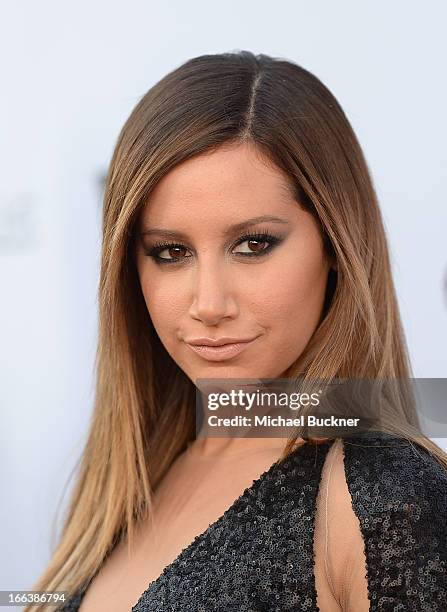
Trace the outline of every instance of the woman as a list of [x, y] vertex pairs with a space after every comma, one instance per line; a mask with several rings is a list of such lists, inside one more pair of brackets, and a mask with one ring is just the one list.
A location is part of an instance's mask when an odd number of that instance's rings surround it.
[[[160, 610], [315, 610], [331, 611], [447, 610], [446, 547], [447, 460], [442, 450], [416, 432], [417, 422], [409, 396], [396, 399], [385, 433], [335, 439], [217, 438], [195, 438], [194, 407], [197, 381], [204, 378], [407, 379], [411, 374], [390, 268], [384, 228], [367, 164], [351, 127], [336, 99], [315, 76], [292, 62], [242, 52], [196, 57], [164, 77], [141, 99], [121, 131], [109, 169], [104, 204], [96, 399], [92, 424], [59, 546], [35, 589], [70, 591], [64, 610], [153, 611]], [[234, 347], [203, 348], [230, 340]]]

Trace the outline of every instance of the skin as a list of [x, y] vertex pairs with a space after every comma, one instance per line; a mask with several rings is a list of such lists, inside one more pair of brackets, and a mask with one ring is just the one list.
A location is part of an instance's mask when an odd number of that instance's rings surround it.
[[[248, 144], [237, 144], [187, 160], [173, 169], [156, 185], [139, 218], [136, 257], [138, 273], [144, 298], [155, 329], [169, 354], [193, 382], [200, 378], [277, 378], [299, 357], [316, 329], [321, 315], [330, 264], [326, 257], [319, 228], [312, 215], [299, 206], [282, 172], [264, 159], [258, 149]], [[242, 354], [221, 362], [209, 362], [191, 350], [184, 339], [224, 336], [256, 339]], [[211, 456], [225, 448], [227, 453], [268, 444], [267, 439], [197, 439], [194, 450], [204, 456]], [[251, 232], [267, 232], [280, 239], [277, 244], [264, 240], [241, 239], [247, 230], [222, 235], [231, 225], [264, 215], [278, 217], [283, 222], [265, 221], [246, 228]], [[166, 263], [158, 263], [151, 254], [156, 244], [164, 241], [182, 246], [156, 252]], [[180, 239], [153, 230], [157, 228], [184, 233]], [[243, 254], [264, 252], [268, 254], [249, 257]], [[278, 440], [269, 443], [278, 446]]]

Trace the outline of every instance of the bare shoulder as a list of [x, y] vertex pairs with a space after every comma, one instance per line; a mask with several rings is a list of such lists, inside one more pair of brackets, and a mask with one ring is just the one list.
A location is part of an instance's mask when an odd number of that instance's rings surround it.
[[323, 468], [316, 510], [314, 545], [315, 559], [315, 578], [318, 605], [322, 612], [349, 611], [363, 612], [369, 610], [368, 590], [366, 576], [366, 561], [364, 551], [364, 543], [358, 518], [353, 509], [351, 496], [348, 488], [344, 466], [342, 441], [336, 440], [329, 451]]

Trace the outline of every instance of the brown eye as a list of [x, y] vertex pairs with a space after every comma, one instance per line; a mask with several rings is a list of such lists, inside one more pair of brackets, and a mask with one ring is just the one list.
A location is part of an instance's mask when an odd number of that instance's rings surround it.
[[[266, 232], [258, 232], [255, 234], [246, 234], [239, 239], [232, 251], [232, 252], [243, 257], [238, 260], [245, 258], [267, 256], [275, 246], [281, 243], [283, 239]], [[190, 252], [188, 255], [188, 248], [180, 243], [174, 243], [162, 242], [154, 245], [147, 254], [158, 264], [180, 264], [193, 257]], [[236, 251], [234, 249], [239, 247], [247, 243], [247, 247]]]
[[[159, 251], [158, 256], [161, 259], [165, 259], [169, 260], [171, 259], [182, 258], [188, 250], [185, 247], [181, 246], [171, 246], [167, 248], [166, 248], [161, 251]], [[169, 257], [163, 257], [162, 254], [166, 252], [170, 253], [169, 254]]]
[[257, 239], [254, 238], [246, 240], [241, 244], [247, 243], [249, 246], [249, 250], [235, 251], [241, 253], [256, 253], [261, 252], [266, 249], [264, 249], [264, 245], [268, 244], [268, 241], [261, 239]]

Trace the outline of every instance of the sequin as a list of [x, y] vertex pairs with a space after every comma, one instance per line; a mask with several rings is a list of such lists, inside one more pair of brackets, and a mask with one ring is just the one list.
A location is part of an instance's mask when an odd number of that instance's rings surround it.
[[[295, 450], [285, 463], [274, 465], [249, 487], [224, 514], [182, 552], [143, 593], [130, 612], [318, 612], [314, 573], [313, 540], [317, 493], [324, 461], [332, 442], [315, 446], [308, 444]], [[371, 612], [447, 612], [447, 472], [421, 448], [404, 440], [383, 434], [364, 434], [344, 440], [345, 473], [354, 511], [358, 518], [365, 544], [369, 601]], [[64, 612], [77, 612], [87, 586], [60, 609]]]

